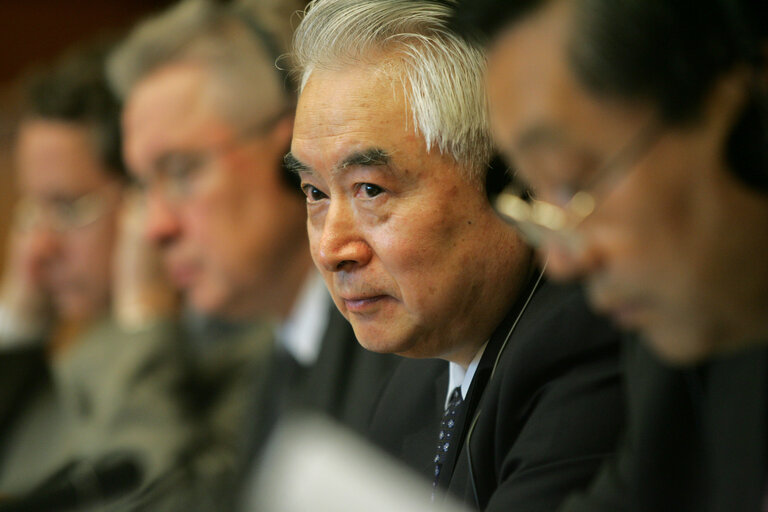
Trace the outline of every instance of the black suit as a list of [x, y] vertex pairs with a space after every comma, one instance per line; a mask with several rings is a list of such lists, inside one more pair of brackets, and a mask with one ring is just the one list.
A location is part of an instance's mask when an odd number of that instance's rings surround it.
[[[622, 392], [618, 358], [619, 336], [616, 330], [589, 312], [580, 290], [543, 283], [535, 293], [506, 345], [502, 347], [510, 327], [518, 316], [525, 299], [519, 299], [490, 338], [465, 400], [465, 415], [452, 447], [457, 451], [449, 455], [441, 472], [440, 484], [469, 505], [481, 510], [552, 511], [570, 491], [588, 483], [604, 458], [614, 447], [623, 416]], [[401, 364], [382, 395], [373, 419], [371, 435], [377, 443], [431, 479], [438, 426], [446, 396], [448, 365], [445, 361], [406, 360]]]
[[628, 432], [619, 454], [605, 465], [589, 492], [572, 498], [562, 509], [569, 512], [633, 511], [652, 512], [759, 512], [766, 488], [766, 451], [768, 375], [768, 350], [760, 348], [716, 359], [697, 367], [673, 368], [660, 362], [641, 343], [627, 346], [626, 358], [629, 417]]
[[[50, 374], [42, 347], [35, 346], [31, 348], [15, 349], [0, 353], [0, 439], [6, 439], [13, 423], [29, 404], [29, 398], [42, 387], [50, 384]], [[4, 444], [0, 442], [0, 461], [2, 459]]]
[[[252, 467], [277, 420], [284, 416], [287, 410], [319, 413], [362, 435], [367, 431], [376, 399], [400, 358], [392, 355], [369, 352], [360, 346], [349, 323], [331, 302], [328, 311], [328, 320], [316, 361], [310, 366], [301, 365], [282, 345], [275, 347], [273, 356], [264, 373], [254, 382], [253, 401], [250, 409], [248, 430], [250, 437], [243, 462], [245, 468], [242, 472], [247, 480]], [[249, 480], [242, 484], [248, 487], [253, 483]]]
[[328, 322], [316, 362], [308, 367], [303, 367], [294, 362], [289, 364], [293, 372], [288, 383], [291, 405], [323, 413], [344, 425], [362, 433], [366, 430], [369, 423], [376, 397], [389, 377], [400, 358], [393, 355], [372, 353], [360, 346], [349, 323], [340, 313], [334, 304], [330, 304]]
[[395, 356], [371, 353], [362, 348], [357, 341], [350, 325], [331, 302], [328, 309], [329, 316], [316, 361], [312, 365], [303, 366], [283, 347], [270, 338], [270, 352], [265, 360], [256, 366], [256, 371], [250, 380], [249, 402], [245, 407], [245, 423], [241, 429], [246, 438], [234, 468], [222, 474], [215, 480], [193, 472], [183, 475], [175, 490], [169, 496], [161, 489], [157, 496], [149, 496], [146, 510], [177, 511], [222, 511], [240, 509], [241, 501], [245, 501], [247, 508], [250, 491], [255, 483], [260, 453], [275, 424], [285, 413], [285, 409], [296, 409], [321, 413], [360, 433], [368, 424], [375, 399], [399, 358]]
[[273, 358], [262, 378], [258, 379], [253, 395], [255, 399], [249, 417], [253, 419], [249, 425], [251, 437], [240, 474], [239, 489], [234, 491], [226, 490], [230, 499], [246, 501], [238, 506], [231, 503], [219, 507], [215, 510], [248, 510], [258, 505], [249, 502], [248, 495], [255, 484], [260, 452], [278, 420], [291, 410], [320, 413], [361, 435], [367, 430], [375, 400], [400, 358], [396, 356], [372, 353], [362, 348], [356, 339], [352, 327], [331, 302], [328, 311], [329, 317], [317, 359], [311, 366], [303, 366], [281, 346], [276, 347]]

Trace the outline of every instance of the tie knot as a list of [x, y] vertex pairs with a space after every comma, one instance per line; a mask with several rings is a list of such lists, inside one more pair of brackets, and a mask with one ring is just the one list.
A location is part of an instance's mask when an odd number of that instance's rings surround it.
[[458, 406], [462, 401], [461, 389], [458, 385], [452, 392], [449, 398], [448, 409], [454, 408]]

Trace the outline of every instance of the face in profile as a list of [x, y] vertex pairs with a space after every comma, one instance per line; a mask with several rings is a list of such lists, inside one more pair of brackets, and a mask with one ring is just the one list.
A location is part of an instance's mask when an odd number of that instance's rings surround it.
[[422, 136], [414, 132], [412, 118], [397, 79], [373, 66], [312, 73], [300, 97], [291, 151], [307, 198], [307, 225], [312, 255], [341, 313], [349, 320], [361, 345], [371, 350], [417, 357], [437, 357], [462, 361], [461, 343], [476, 338], [490, 316], [498, 313], [485, 306], [507, 300], [510, 269], [509, 257], [489, 258], [488, 254], [512, 254], [520, 251], [518, 236], [495, 215], [481, 187], [465, 178], [455, 160], [434, 150], [428, 152]]
[[29, 118], [21, 123], [17, 145], [17, 172], [22, 201], [20, 205], [20, 223], [26, 241], [23, 266], [40, 289], [51, 298], [57, 315], [63, 319], [81, 321], [106, 313], [110, 303], [112, 256], [117, 226], [117, 214], [122, 192], [122, 183], [102, 163], [96, 149], [91, 129], [73, 123]]
[[603, 98], [589, 92], [573, 73], [566, 56], [572, 2], [551, 2], [546, 7], [504, 32], [491, 49], [489, 67], [489, 88], [493, 127], [497, 142], [540, 199], [568, 209], [584, 191], [592, 201], [589, 214], [563, 232], [543, 237], [541, 250], [548, 258], [548, 272], [556, 278], [585, 280], [592, 303], [623, 326], [641, 331], [661, 355], [675, 362], [690, 362], [740, 345], [762, 330], [768, 310], [768, 270], [762, 256], [768, 247], [768, 201], [747, 189], [730, 174], [724, 155], [726, 139], [743, 99], [737, 82], [721, 84], [711, 94], [698, 121], [682, 128], [658, 123], [655, 109], [642, 103]]
[[[296, 252], [306, 248], [303, 204], [297, 192], [290, 190], [281, 180], [279, 165], [290, 141], [290, 122], [286, 120], [258, 130], [241, 129], [225, 119], [217, 102], [222, 96], [204, 70], [196, 66], [172, 65], [144, 79], [132, 92], [127, 103], [124, 118], [125, 153], [129, 169], [145, 187], [148, 209], [147, 236], [159, 246], [172, 281], [183, 291], [189, 303], [199, 311], [229, 318], [248, 318], [258, 314], [271, 314], [280, 293], [285, 272]], [[255, 119], [254, 126], [267, 121]]]

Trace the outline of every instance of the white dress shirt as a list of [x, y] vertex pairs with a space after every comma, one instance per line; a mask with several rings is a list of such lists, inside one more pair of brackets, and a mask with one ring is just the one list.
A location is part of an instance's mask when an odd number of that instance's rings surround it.
[[460, 386], [462, 400], [466, 399], [468, 391], [473, 379], [480, 361], [487, 345], [487, 340], [480, 348], [466, 370], [460, 365], [453, 362], [449, 362], [449, 379], [444, 408], [447, 408], [450, 400], [450, 396], [455, 388]]
[[279, 329], [277, 338], [300, 365], [309, 366], [315, 363], [320, 351], [324, 334], [329, 320], [328, 312], [331, 305], [331, 299], [324, 282], [318, 272], [312, 271], [306, 280], [296, 300], [289, 316]]

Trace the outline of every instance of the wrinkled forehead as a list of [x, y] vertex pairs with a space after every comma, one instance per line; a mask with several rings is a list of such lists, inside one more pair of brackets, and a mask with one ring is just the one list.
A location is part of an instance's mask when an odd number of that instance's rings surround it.
[[123, 117], [125, 155], [132, 172], [141, 172], [151, 167], [154, 161], [167, 151], [188, 150], [202, 148], [233, 128], [223, 115], [215, 100], [214, 86], [202, 69], [188, 66], [177, 66], [160, 70], [140, 81], [128, 97]]

